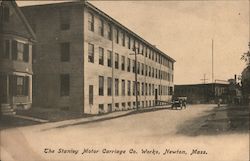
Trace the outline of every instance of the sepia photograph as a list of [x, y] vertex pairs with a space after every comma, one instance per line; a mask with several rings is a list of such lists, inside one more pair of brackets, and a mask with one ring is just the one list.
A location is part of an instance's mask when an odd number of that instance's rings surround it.
[[250, 0], [87, 0], [0, 0], [0, 161], [155, 161], [249, 161], [250, 147], [249, 125], [250, 109]]

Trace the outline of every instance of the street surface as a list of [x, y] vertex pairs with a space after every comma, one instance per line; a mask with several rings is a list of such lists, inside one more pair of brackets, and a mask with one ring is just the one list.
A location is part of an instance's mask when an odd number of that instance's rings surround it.
[[[213, 161], [211, 160], [240, 161], [249, 160], [249, 130], [229, 132], [227, 131], [230, 120], [224, 123], [227, 119], [227, 113], [222, 111], [218, 116], [212, 112], [217, 107], [214, 105], [192, 105], [183, 110], [173, 110], [167, 109], [149, 112], [135, 114], [103, 121], [74, 124], [74, 119], [69, 126], [57, 126], [57, 123], [50, 123], [21, 127], [6, 129], [1, 131], [1, 153], [2, 161], [21, 160], [27, 161], [32, 160], [40, 161], [51, 159], [56, 160], [111, 160], [185, 160], [200, 160]], [[223, 120], [223, 122], [218, 122], [219, 126], [214, 125], [214, 119], [212, 124], [207, 125], [211, 116], [219, 120]], [[216, 128], [214, 132], [203, 130], [207, 127], [212, 127], [212, 125]]]

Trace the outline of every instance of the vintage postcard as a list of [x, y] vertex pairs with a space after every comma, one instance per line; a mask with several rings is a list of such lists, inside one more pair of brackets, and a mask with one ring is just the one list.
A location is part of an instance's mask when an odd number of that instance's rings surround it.
[[80, 0], [46, 1], [0, 0], [0, 131], [0, 161], [147, 161], [245, 161], [249, 161], [249, 121], [250, 97], [250, 0], [173, 0], [151, 1], [147, 0], [115, 1]]

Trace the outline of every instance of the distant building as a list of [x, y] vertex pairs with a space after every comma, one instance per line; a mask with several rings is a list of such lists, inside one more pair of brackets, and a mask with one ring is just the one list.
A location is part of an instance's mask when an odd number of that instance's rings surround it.
[[242, 89], [243, 99], [244, 103], [248, 103], [249, 105], [250, 101], [250, 66], [248, 66], [243, 70], [242, 75], [242, 81], [241, 79]]
[[15, 108], [25, 109], [30, 108], [32, 103], [32, 73], [33, 75], [32, 66], [32, 46], [36, 39], [35, 35], [28, 22], [21, 11], [17, 5], [15, 1], [0, 1], [0, 104], [2, 113], [7, 114], [13, 114]]
[[[75, 111], [79, 113], [85, 113], [94, 114], [119, 110], [135, 108], [136, 103], [135, 100], [135, 72], [138, 72], [138, 94], [140, 107], [155, 106], [155, 100], [171, 101], [173, 92], [174, 68], [174, 64], [175, 60], [155, 47], [151, 44], [88, 2], [81, 1], [79, 2], [71, 2], [43, 5], [22, 7], [22, 9], [36, 33], [38, 40], [35, 50], [35, 56], [33, 60], [34, 76], [33, 86], [34, 106], [53, 108]], [[135, 63], [134, 48], [138, 49], [139, 53], [137, 57], [137, 69], [135, 69]]]
[[187, 97], [187, 102], [190, 103], [215, 103], [219, 100], [217, 99], [222, 99], [223, 102], [228, 102], [229, 99], [228, 94], [228, 90], [229, 84], [215, 83], [210, 83], [206, 84], [201, 84], [183, 85], [175, 85], [174, 88], [174, 97]]

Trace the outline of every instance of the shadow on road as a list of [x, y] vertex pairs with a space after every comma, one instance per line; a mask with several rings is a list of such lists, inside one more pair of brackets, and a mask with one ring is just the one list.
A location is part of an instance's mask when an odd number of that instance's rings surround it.
[[219, 107], [215, 107], [211, 110], [208, 110], [204, 112], [202, 116], [193, 119], [185, 122], [185, 123], [178, 126], [178, 130], [177, 134], [188, 135], [188, 136], [209, 135], [229, 134], [234, 133], [248, 133], [249, 131], [249, 106], [233, 106], [228, 105], [223, 107], [217, 108]]

